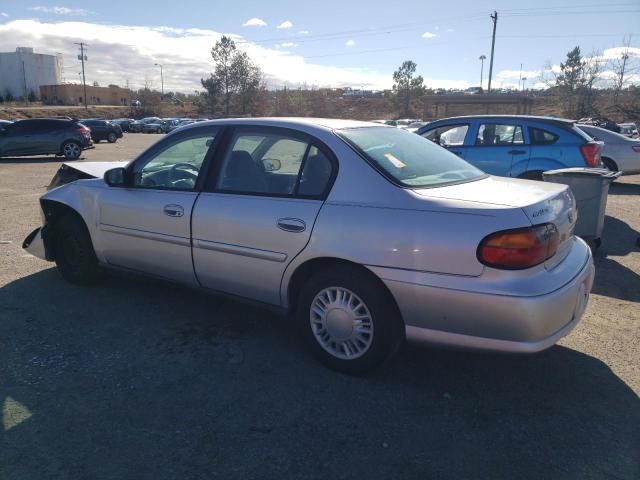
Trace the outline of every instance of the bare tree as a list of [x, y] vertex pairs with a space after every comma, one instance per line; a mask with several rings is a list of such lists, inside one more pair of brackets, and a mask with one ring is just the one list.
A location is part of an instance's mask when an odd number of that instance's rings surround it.
[[627, 79], [628, 69], [630, 61], [629, 49], [631, 42], [631, 35], [627, 35], [623, 40], [623, 50], [620, 56], [612, 60], [611, 65], [615, 75], [613, 87], [614, 92], [613, 103], [617, 104], [619, 93], [623, 88]]

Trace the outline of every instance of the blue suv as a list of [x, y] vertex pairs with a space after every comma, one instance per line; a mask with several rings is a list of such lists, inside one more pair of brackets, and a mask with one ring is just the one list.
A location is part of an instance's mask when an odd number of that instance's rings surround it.
[[572, 121], [547, 117], [495, 115], [497, 116], [469, 116], [448, 118], [433, 122], [419, 129], [416, 133], [444, 147], [485, 172], [492, 175], [542, 180], [542, 172], [547, 170], [570, 167], [600, 167], [601, 142], [596, 142], [577, 127]]

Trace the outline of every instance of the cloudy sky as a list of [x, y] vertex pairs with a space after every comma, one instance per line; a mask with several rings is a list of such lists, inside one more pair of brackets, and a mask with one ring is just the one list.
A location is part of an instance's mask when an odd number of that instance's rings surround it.
[[[139, 88], [147, 82], [159, 89], [160, 83], [158, 63], [164, 64], [165, 89], [191, 92], [200, 87], [199, 79], [213, 69], [209, 49], [222, 34], [230, 35], [263, 69], [271, 86], [345, 86], [388, 89], [392, 84], [391, 74], [404, 59], [414, 60], [429, 87], [462, 88], [479, 84], [481, 54], [489, 57], [491, 44], [491, 11], [495, 8], [499, 13], [494, 70], [494, 86], [517, 86], [521, 63], [528, 87], [536, 85], [541, 68], [548, 63], [556, 66], [573, 46], [580, 45], [585, 54], [596, 50], [606, 57], [619, 55], [624, 35], [631, 35], [632, 54], [640, 58], [640, 3], [636, 0], [612, 0], [609, 4], [587, 0], [519, 2], [496, 0], [490, 3], [470, 0], [458, 0], [455, 5], [429, 0], [384, 3], [369, 0], [308, 2], [277, 0], [240, 0], [235, 2], [206, 0], [183, 0], [178, 2], [138, 1], [84, 1], [4, 0], [0, 3], [0, 51], [14, 51], [17, 46], [34, 47], [38, 53], [62, 53], [66, 82], [77, 82], [80, 69], [75, 42], [88, 43], [87, 79], [102, 84], [114, 83]], [[488, 60], [484, 69], [485, 87], [488, 70]]]

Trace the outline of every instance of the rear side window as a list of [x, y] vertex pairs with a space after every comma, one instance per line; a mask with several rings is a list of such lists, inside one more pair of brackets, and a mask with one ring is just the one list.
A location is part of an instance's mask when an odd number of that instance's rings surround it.
[[254, 129], [250, 131], [238, 129], [231, 141], [231, 147], [226, 154], [215, 187], [217, 191], [241, 194], [251, 194], [281, 196], [321, 196], [327, 189], [332, 176], [333, 166], [328, 157], [307, 139], [280, 132]]
[[488, 146], [505, 146], [524, 143], [524, 141], [521, 127], [516, 125], [498, 124], [480, 124], [476, 138], [475, 145]]
[[529, 132], [531, 144], [536, 145], [548, 145], [553, 144], [557, 141], [559, 137], [552, 133], [545, 130], [533, 127], [529, 127]]
[[468, 124], [459, 124], [455, 125], [448, 125], [435, 128], [427, 131], [422, 134], [423, 137], [433, 142], [443, 146], [462, 146], [468, 130], [469, 126]]

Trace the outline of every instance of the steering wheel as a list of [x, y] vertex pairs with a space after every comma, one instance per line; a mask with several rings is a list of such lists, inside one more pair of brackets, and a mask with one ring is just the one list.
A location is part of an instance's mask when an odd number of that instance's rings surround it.
[[[199, 168], [191, 164], [187, 163], [177, 163], [171, 167], [168, 173], [168, 180], [172, 183], [181, 180], [185, 180], [184, 176], [177, 177], [178, 171], [185, 173], [193, 177], [194, 182], [197, 179]], [[191, 172], [196, 172], [195, 175]], [[192, 170], [190, 172], [187, 170]]]

